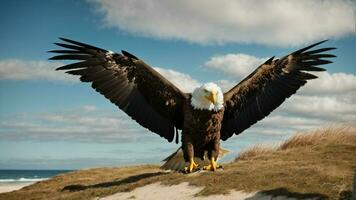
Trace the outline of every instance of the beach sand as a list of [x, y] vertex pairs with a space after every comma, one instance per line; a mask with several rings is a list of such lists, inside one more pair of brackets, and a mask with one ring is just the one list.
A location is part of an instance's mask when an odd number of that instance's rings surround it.
[[[96, 200], [125, 200], [129, 199], [144, 200], [158, 200], [156, 199], [165, 200], [215, 200], [219, 199], [224, 200], [267, 200], [271, 199], [286, 200], [296, 200], [296, 197], [286, 196], [274, 194], [267, 194], [263, 193], [257, 191], [248, 193], [247, 192], [231, 190], [229, 194], [223, 195], [222, 194], [206, 196], [196, 196], [200, 191], [204, 189], [203, 187], [198, 187], [190, 185], [186, 182], [176, 185], [168, 186], [162, 185], [158, 182], [141, 187], [135, 189], [129, 192], [121, 192], [108, 196], [101, 198], [96, 198]], [[314, 200], [319, 198], [311, 197], [304, 197], [303, 200]]]
[[[163, 199], [172, 200], [179, 200], [183, 199], [190, 200], [188, 199], [201, 200], [214, 200], [218, 199], [231, 200], [244, 200], [244, 199], [256, 197], [256, 192], [250, 193], [246, 193], [238, 191], [233, 191], [227, 195], [213, 195], [206, 197], [196, 197], [195, 195], [203, 189], [202, 187], [198, 187], [192, 186], [185, 182], [178, 185], [168, 186], [161, 185], [160, 183], [155, 183], [138, 188], [130, 192], [126, 192], [118, 193], [102, 198], [97, 199], [104, 200], [119, 200], [134, 199], [155, 200], [160, 199], [165, 200]], [[267, 195], [263, 197], [268, 197]]]
[[20, 183], [0, 183], [0, 193], [2, 193], [18, 190], [24, 187], [32, 184], [36, 182], [22, 182]]

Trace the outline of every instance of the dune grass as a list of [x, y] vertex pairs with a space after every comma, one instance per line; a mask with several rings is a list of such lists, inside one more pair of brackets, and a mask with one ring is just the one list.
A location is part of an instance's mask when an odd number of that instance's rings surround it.
[[278, 145], [275, 144], [265, 145], [258, 144], [244, 151], [240, 152], [238, 156], [235, 161], [241, 160], [245, 160], [260, 156], [264, 156], [272, 153], [278, 151], [283, 151], [290, 150], [296, 148], [312, 148], [316, 146], [323, 146], [333, 144], [342, 144], [353, 145], [355, 141], [356, 130], [356, 126], [350, 125], [336, 125], [328, 127], [316, 129], [312, 131], [305, 133], [298, 133], [290, 137], [290, 138]]
[[0, 194], [0, 199], [93, 199], [120, 192], [126, 192], [145, 185], [157, 182], [166, 185], [173, 185], [186, 182], [193, 186], [205, 187], [198, 195], [227, 194], [232, 190], [259, 191], [266, 194], [281, 195], [298, 198], [340, 199], [351, 194], [352, 182], [356, 168], [356, 131], [354, 127], [339, 126], [316, 130], [310, 133], [299, 133], [277, 146], [271, 147], [256, 146], [243, 152], [232, 162], [224, 165], [224, 171], [197, 173], [187, 175], [174, 172], [161, 171], [157, 165], [148, 165], [114, 168], [101, 168], [76, 171], [60, 175], [46, 181], [42, 181], [14, 192]]

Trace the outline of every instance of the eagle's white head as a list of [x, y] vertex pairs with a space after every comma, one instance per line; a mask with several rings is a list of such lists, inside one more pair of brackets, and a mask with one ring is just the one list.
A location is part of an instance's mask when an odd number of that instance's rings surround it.
[[223, 108], [223, 93], [220, 87], [219, 87], [214, 83], [206, 83], [201, 86], [197, 88], [193, 91], [191, 100], [191, 104], [194, 109], [202, 110], [206, 109], [207, 110], [213, 111], [217, 111]]

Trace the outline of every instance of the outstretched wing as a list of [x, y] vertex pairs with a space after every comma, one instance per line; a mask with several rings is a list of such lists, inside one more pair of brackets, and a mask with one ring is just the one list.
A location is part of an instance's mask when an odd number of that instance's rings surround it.
[[175, 129], [181, 129], [183, 118], [181, 109], [183, 103], [187, 97], [176, 87], [152, 68], [136, 57], [125, 51], [120, 54], [68, 39], [60, 38], [65, 43], [54, 43], [57, 45], [66, 48], [62, 50], [54, 50], [49, 52], [61, 54], [50, 58], [50, 60], [80, 60], [80, 62], [70, 64], [57, 68], [57, 70], [66, 70], [66, 74], [79, 75], [82, 82], [91, 82], [94, 89], [103, 95], [141, 125], [165, 138], [170, 142], [174, 139]]
[[286, 98], [290, 97], [294, 93], [309, 80], [318, 77], [307, 72], [312, 71], [325, 71], [325, 69], [315, 66], [331, 63], [327, 58], [335, 57], [334, 55], [322, 53], [336, 48], [324, 48], [306, 51], [326, 41], [322, 41], [294, 52], [278, 60], [273, 57], [268, 60], [232, 89], [224, 94], [225, 104], [225, 111], [221, 131], [221, 139], [226, 140], [234, 134], [238, 134], [242, 132], [258, 121], [262, 119], [284, 102]]

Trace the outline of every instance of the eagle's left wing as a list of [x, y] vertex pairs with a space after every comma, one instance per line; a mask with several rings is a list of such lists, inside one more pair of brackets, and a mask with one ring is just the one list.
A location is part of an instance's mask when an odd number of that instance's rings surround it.
[[324, 54], [322, 53], [336, 48], [324, 48], [307, 51], [315, 46], [326, 41], [322, 41], [294, 52], [278, 60], [273, 57], [268, 60], [232, 89], [224, 94], [225, 106], [225, 114], [222, 122], [221, 135], [221, 140], [226, 140], [234, 134], [238, 134], [242, 132], [258, 121], [262, 119], [284, 102], [286, 98], [290, 97], [293, 94], [310, 79], [314, 79], [318, 77], [306, 72], [313, 71], [324, 71], [326, 70], [315, 66], [332, 63], [330, 60], [324, 60], [324, 58], [336, 57], [331, 54]]

